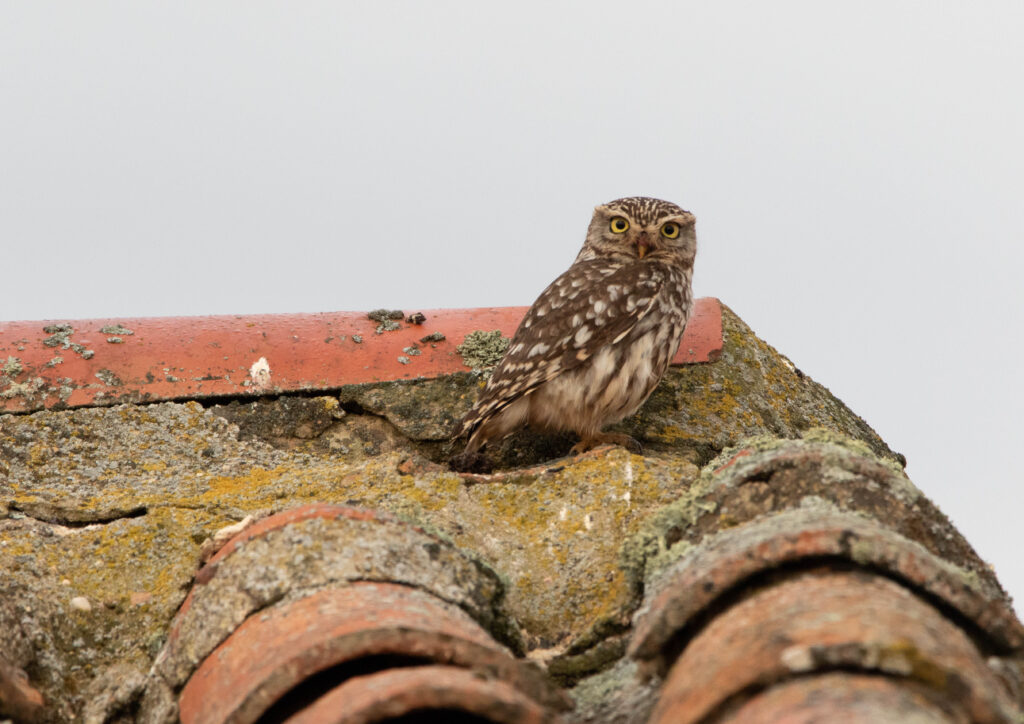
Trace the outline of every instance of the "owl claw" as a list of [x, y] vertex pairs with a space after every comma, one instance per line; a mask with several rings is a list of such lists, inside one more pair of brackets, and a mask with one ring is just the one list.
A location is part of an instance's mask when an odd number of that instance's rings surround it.
[[625, 434], [609, 433], [600, 433], [594, 436], [582, 439], [570, 450], [570, 455], [577, 455], [582, 454], [604, 444], [618, 445], [623, 447], [635, 454], [641, 454], [643, 449], [641, 444], [633, 438]]

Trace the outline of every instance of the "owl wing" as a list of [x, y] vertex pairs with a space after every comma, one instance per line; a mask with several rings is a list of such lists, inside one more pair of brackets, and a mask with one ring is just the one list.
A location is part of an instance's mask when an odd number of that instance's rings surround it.
[[582, 364], [600, 349], [620, 341], [649, 313], [668, 275], [656, 264], [646, 263], [621, 264], [602, 260], [587, 260], [573, 265], [546, 288], [528, 311], [518, 328], [505, 355], [496, 368], [477, 402], [462, 420], [458, 435], [469, 434], [486, 419], [547, 381]]

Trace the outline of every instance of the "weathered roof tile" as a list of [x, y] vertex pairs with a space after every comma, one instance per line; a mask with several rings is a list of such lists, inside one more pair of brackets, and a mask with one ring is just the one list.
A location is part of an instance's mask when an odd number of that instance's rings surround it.
[[[0, 410], [18, 411], [182, 399], [205, 399], [211, 397], [257, 397], [261, 395], [336, 389], [344, 385], [393, 380], [431, 378], [471, 369], [458, 349], [473, 332], [494, 330], [511, 337], [527, 308], [523, 307], [447, 310], [428, 310], [420, 314], [424, 321], [386, 318], [377, 313], [343, 312], [314, 314], [248, 315], [103, 320], [0, 322]], [[712, 361], [720, 353], [722, 344], [721, 308], [716, 298], [696, 301], [694, 314], [673, 363], [679, 364]]]

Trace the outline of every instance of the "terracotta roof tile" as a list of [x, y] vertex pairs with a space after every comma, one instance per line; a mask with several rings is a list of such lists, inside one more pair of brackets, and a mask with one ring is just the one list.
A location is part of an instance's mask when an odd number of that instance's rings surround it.
[[461, 714], [461, 721], [478, 721], [499, 724], [556, 724], [564, 719], [557, 714], [539, 705], [506, 682], [482, 676], [476, 672], [448, 666], [423, 666], [382, 671], [358, 677], [340, 685], [288, 720], [288, 724], [359, 724], [397, 720], [406, 721], [400, 717], [413, 717], [409, 721], [451, 721]]
[[[433, 377], [470, 370], [456, 349], [473, 331], [498, 330], [511, 337], [527, 307], [424, 310], [420, 324], [365, 312], [86, 320], [59, 322], [0, 322], [0, 410], [17, 411], [181, 399], [203, 399], [213, 397], [254, 397], [267, 394], [334, 389], [350, 384]], [[720, 353], [722, 344], [721, 308], [717, 299], [699, 299], [674, 363], [681, 364], [712, 361]]]
[[746, 588], [761, 574], [829, 559], [837, 567], [849, 565], [877, 571], [899, 580], [963, 616], [964, 620], [984, 634], [990, 645], [1003, 652], [1024, 649], [1024, 628], [1003, 595], [966, 571], [930, 553], [920, 545], [860, 516], [810, 510], [794, 510], [763, 517], [750, 523], [721, 532], [692, 549], [653, 583], [650, 597], [639, 613], [630, 651], [640, 659], [656, 659], [671, 639], [701, 616], [723, 596]]
[[866, 674], [836, 672], [805, 678], [795, 678], [754, 694], [740, 703], [734, 703], [719, 721], [723, 724], [810, 724], [817, 722], [880, 724], [952, 724], [966, 720], [944, 709], [942, 703], [933, 700], [926, 688], [892, 678]]
[[[180, 709], [183, 724], [220, 724], [224, 722], [255, 722], [265, 715], [276, 719], [284, 711], [299, 712], [323, 696], [328, 700], [313, 711], [297, 715], [299, 722], [351, 721], [340, 716], [346, 711], [357, 720], [374, 721], [369, 712], [447, 708], [471, 712], [481, 707], [531, 716], [536, 721], [554, 721], [555, 715], [545, 704], [565, 704], [547, 687], [539, 670], [517, 661], [463, 611], [427, 593], [401, 585], [359, 582], [339, 588], [328, 588], [296, 600], [276, 605], [246, 619], [198, 668], [181, 692]], [[370, 683], [366, 677], [399, 668], [408, 670], [386, 685], [380, 676]], [[421, 673], [422, 681], [405, 680], [409, 667]], [[386, 707], [401, 700], [399, 710]], [[338, 710], [336, 702], [347, 702]]]
[[[827, 567], [790, 577], [760, 590], [751, 590], [747, 597], [714, 617], [684, 649], [669, 674], [651, 722], [685, 724], [707, 721], [748, 721], [728, 714], [756, 693], [798, 676], [805, 679], [839, 670], [889, 677], [894, 684], [925, 693], [924, 711], [934, 713], [934, 702], [955, 721], [1013, 722], [1016, 707], [968, 636], [933, 607], [895, 582], [861, 571], [831, 571]], [[806, 712], [818, 687], [786, 702], [780, 722]], [[833, 721], [843, 718], [845, 702], [839, 697], [814, 705], [824, 720]], [[854, 692], [863, 686], [860, 680], [846, 682]]]
[[[164, 682], [147, 693], [149, 702], [168, 701], [183, 683], [178, 704], [184, 724], [258, 721], [263, 716], [279, 717], [283, 711], [296, 711], [351, 679], [398, 667], [444, 665], [503, 681], [500, 686], [467, 686], [461, 674], [444, 674], [440, 689], [410, 683], [405, 701], [427, 707], [431, 701], [448, 702], [461, 691], [475, 707], [488, 705], [553, 722], [568, 703], [536, 666], [516, 659], [481, 623], [507, 636], [491, 609], [500, 605], [500, 588], [490, 574], [439, 538], [386, 514], [337, 505], [316, 504], [290, 509], [252, 524], [228, 541], [197, 574], [195, 585], [179, 611], [156, 667]], [[308, 714], [309, 721], [327, 721], [322, 714]], [[344, 696], [365, 696], [347, 686]], [[366, 701], [367, 711], [383, 704]]]

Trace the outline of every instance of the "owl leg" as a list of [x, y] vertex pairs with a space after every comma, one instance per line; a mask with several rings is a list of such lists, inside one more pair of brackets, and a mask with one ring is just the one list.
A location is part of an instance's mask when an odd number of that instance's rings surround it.
[[624, 447], [633, 453], [638, 454], [642, 453], [642, 446], [638, 441], [628, 435], [617, 433], [597, 433], [584, 434], [579, 442], [571, 449], [570, 454], [577, 455], [588, 451], [603, 444], [612, 444]]

